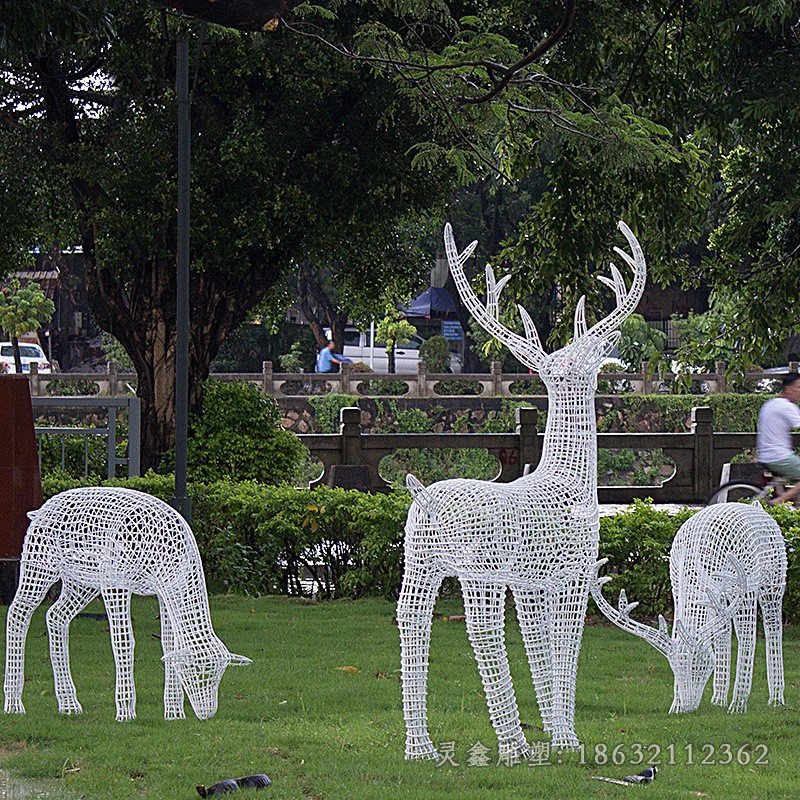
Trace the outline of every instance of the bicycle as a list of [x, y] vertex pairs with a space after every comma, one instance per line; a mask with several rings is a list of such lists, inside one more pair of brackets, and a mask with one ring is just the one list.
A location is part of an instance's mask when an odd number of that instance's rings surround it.
[[759, 478], [751, 480], [743, 479], [728, 481], [720, 485], [707, 499], [706, 505], [724, 502], [738, 501], [742, 499], [755, 500], [766, 500], [771, 496], [775, 496], [783, 493], [789, 480], [785, 477], [774, 473], [763, 464], [759, 464], [761, 471]]

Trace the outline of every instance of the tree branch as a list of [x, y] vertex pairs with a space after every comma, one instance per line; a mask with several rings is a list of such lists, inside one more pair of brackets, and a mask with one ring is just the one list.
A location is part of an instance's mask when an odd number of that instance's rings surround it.
[[474, 105], [486, 102], [494, 98], [508, 86], [514, 76], [533, 63], [554, 47], [569, 31], [574, 20], [575, 12], [575, 0], [567, 0], [564, 17], [559, 27], [536, 48], [513, 65], [505, 69], [503, 76], [490, 91], [477, 98], [460, 98], [460, 104], [465, 105]]

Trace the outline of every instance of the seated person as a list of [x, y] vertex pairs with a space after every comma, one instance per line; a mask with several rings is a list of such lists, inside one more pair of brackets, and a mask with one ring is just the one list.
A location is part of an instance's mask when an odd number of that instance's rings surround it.
[[790, 373], [782, 378], [782, 390], [779, 396], [768, 401], [762, 407], [759, 414], [757, 444], [757, 458], [774, 473], [784, 476], [796, 484], [772, 500], [770, 504], [777, 504], [793, 501], [800, 495], [800, 456], [796, 455], [792, 447], [791, 430], [800, 427], [800, 409], [797, 404], [800, 399], [800, 373]]

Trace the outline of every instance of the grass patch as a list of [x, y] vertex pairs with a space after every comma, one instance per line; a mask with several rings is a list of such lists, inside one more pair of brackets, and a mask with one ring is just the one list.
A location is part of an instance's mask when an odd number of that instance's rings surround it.
[[[57, 715], [42, 609], [37, 612], [28, 638], [24, 716], [4, 716], [0, 733], [3, 768], [21, 777], [53, 779], [68, 792], [93, 800], [197, 797], [194, 785], [264, 771], [274, 782], [265, 792], [242, 792], [238, 797], [317, 799], [480, 798], [603, 798], [645, 790], [650, 798], [703, 796], [734, 799], [793, 797], [796, 793], [796, 757], [800, 736], [800, 640], [797, 629], [786, 629], [786, 709], [768, 708], [763, 643], [760, 639], [749, 713], [734, 717], [709, 704], [710, 688], [697, 714], [668, 716], [673, 681], [666, 660], [640, 640], [609, 626], [587, 626], [579, 670], [576, 727], [586, 754], [551, 755], [552, 766], [495, 766], [496, 744], [464, 624], [437, 619], [433, 628], [429, 705], [430, 731], [435, 742], [454, 742], [457, 767], [405, 761], [399, 671], [399, 650], [393, 603], [379, 600], [342, 601], [310, 606], [287, 598], [212, 597], [215, 628], [231, 650], [255, 659], [252, 667], [229, 669], [222, 682], [218, 715], [205, 723], [194, 719], [187, 702], [187, 720], [166, 723], [163, 718], [158, 609], [153, 598], [134, 598], [133, 611], [136, 638], [137, 720], [127, 723], [114, 722], [114, 673], [106, 622], [81, 617], [72, 624], [73, 672], [85, 713], [78, 718]], [[506, 636], [521, 714], [529, 741], [544, 741], [521, 638], [511, 610]], [[591, 775], [623, 776], [638, 771], [636, 744], [642, 745], [645, 762], [659, 747], [663, 765], [655, 783], [646, 789], [621, 787], [590, 780]], [[468, 751], [477, 741], [490, 750], [492, 766], [470, 768]], [[759, 744], [767, 745], [769, 765], [740, 764], [748, 753], [753, 761]], [[590, 763], [605, 747], [610, 757], [616, 744], [619, 765]], [[440, 602], [437, 613], [458, 614], [460, 604], [453, 600]], [[733, 764], [721, 765], [727, 758], [725, 744], [731, 747]], [[699, 763], [709, 752], [714, 747], [711, 766]], [[692, 745], [695, 765], [689, 764], [687, 745]]]

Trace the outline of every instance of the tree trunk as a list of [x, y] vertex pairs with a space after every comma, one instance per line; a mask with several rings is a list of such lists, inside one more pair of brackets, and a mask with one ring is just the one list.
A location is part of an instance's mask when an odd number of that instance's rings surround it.
[[22, 374], [22, 367], [19, 344], [18, 336], [13, 335], [10, 337], [12, 346], [15, 365], [15, 369], [17, 374]]
[[[134, 276], [128, 287], [121, 287], [98, 268], [91, 249], [85, 246], [87, 284], [93, 311], [99, 325], [117, 338], [131, 357], [138, 376], [137, 396], [142, 400], [142, 469], [157, 467], [163, 455], [173, 446], [175, 425], [176, 287], [176, 267], [172, 260], [163, 260], [134, 265]], [[257, 304], [277, 278], [277, 271], [266, 266], [232, 282], [230, 275], [221, 270], [208, 269], [190, 276], [190, 308], [189, 399], [189, 413], [199, 413], [202, 403], [202, 386], [209, 373], [209, 365], [227, 336], [245, 320], [251, 307]]]
[[318, 351], [327, 345], [328, 338], [324, 331], [325, 322], [332, 332], [330, 338], [334, 343], [336, 353], [343, 353], [345, 328], [348, 320], [347, 314], [340, 312], [326, 290], [323, 283], [323, 275], [308, 262], [304, 262], [300, 267], [299, 278], [300, 310], [305, 320], [310, 326], [316, 342]]
[[387, 367], [388, 373], [392, 374], [396, 373], [395, 352], [396, 344], [391, 342], [391, 348], [388, 346], [390, 343], [387, 341], [387, 346], [386, 350], [387, 354]]

